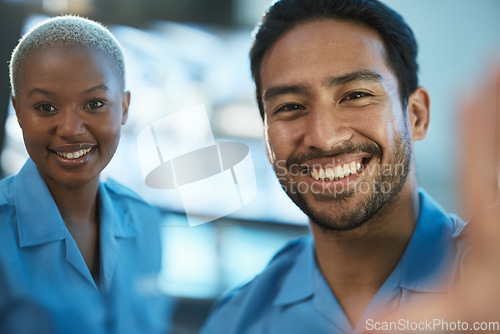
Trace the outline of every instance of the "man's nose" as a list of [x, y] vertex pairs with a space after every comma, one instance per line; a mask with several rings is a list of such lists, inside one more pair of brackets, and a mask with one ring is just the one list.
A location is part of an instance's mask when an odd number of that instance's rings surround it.
[[307, 147], [321, 149], [319, 150], [328, 151], [340, 143], [349, 141], [354, 133], [352, 131], [348, 126], [344, 116], [340, 110], [331, 105], [326, 104], [318, 105], [311, 109], [306, 119], [306, 132], [304, 136], [304, 143]]

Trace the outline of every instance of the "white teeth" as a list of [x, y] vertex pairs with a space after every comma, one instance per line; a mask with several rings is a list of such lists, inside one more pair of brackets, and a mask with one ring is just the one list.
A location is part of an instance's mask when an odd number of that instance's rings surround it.
[[325, 173], [327, 178], [332, 181], [333, 179], [334, 181], [335, 175], [333, 168], [327, 168]]
[[343, 167], [343, 170], [344, 176], [349, 176], [351, 174], [349, 165], [347, 164], [346, 163]]
[[88, 149], [80, 150], [79, 151], [66, 153], [60, 152], [55, 152], [60, 156], [69, 159], [76, 159], [82, 156], [88, 154], [86, 153], [90, 152], [91, 148]]
[[338, 179], [339, 179], [344, 177], [343, 169], [339, 164], [337, 167], [336, 165], [334, 169], [335, 173], [335, 178]]
[[350, 173], [353, 174], [357, 171], [357, 169], [360, 169], [358, 168], [357, 168], [357, 164], [355, 162], [351, 162], [349, 165]]
[[319, 173], [319, 178], [323, 180], [325, 179], [325, 173], [324, 169], [320, 168]]
[[362, 167], [361, 163], [351, 162], [352, 163], [342, 165], [338, 165], [333, 168], [329, 167], [325, 169], [321, 168], [318, 169], [314, 168], [311, 171], [311, 175], [314, 179], [319, 180], [329, 180], [331, 181], [341, 179], [350, 175], [358, 172]]
[[315, 168], [314, 167], [311, 173], [311, 176], [317, 180], [319, 179], [319, 173], [317, 169]]

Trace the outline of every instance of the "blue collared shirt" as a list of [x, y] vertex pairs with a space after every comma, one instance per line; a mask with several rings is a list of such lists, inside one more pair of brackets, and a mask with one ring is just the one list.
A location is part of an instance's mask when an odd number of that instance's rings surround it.
[[455, 216], [448, 215], [427, 195], [422, 190], [420, 194], [421, 204], [419, 218], [413, 234], [399, 262], [374, 297], [354, 329], [353, 328], [324, 278], [315, 260], [313, 238], [309, 237], [290, 243], [277, 253], [263, 272], [246, 285], [232, 292], [218, 301], [201, 332], [205, 334], [240, 333], [361, 333], [367, 330], [367, 320], [386, 316], [404, 307], [433, 295], [447, 292], [457, 254], [456, 238], [465, 224]]
[[0, 332], [79, 333], [164, 333], [169, 316], [167, 299], [159, 292], [156, 283], [156, 276], [160, 269], [161, 259], [158, 228], [159, 216], [157, 212], [138, 197], [135, 193], [111, 180], [99, 185], [100, 230], [100, 277], [96, 285], [74, 239], [69, 232], [47, 187], [30, 158], [18, 175], [0, 181]]

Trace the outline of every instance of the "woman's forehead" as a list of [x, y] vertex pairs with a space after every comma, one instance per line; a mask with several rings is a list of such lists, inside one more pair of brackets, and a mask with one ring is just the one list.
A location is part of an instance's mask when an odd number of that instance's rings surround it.
[[78, 46], [59, 45], [55, 46], [46, 46], [34, 49], [26, 56], [16, 78], [18, 91], [23, 90], [23, 86], [36, 84], [40, 85], [55, 81], [70, 82], [78, 81], [82, 82], [85, 80], [94, 82], [97, 80], [105, 81], [107, 86], [114, 87], [118, 89], [122, 89], [122, 78], [119, 69], [109, 55], [101, 50], [85, 46]]
[[121, 84], [119, 75], [111, 59], [102, 51], [86, 47], [64, 47], [47, 48], [43, 48], [33, 51], [26, 59], [19, 74], [18, 83], [18, 90], [26, 93], [33, 87], [46, 87], [56, 91], [70, 89], [66, 86], [79, 87], [84, 90], [88, 86], [99, 84], [103, 84], [112, 89], [120, 89]]

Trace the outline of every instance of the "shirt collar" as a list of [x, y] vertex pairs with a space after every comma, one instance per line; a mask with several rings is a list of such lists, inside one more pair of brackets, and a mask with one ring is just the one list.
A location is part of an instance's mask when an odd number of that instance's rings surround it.
[[110, 288], [119, 254], [121, 238], [131, 238], [137, 236], [138, 232], [130, 218], [130, 213], [121, 206], [119, 201], [112, 201], [110, 192], [105, 183], [100, 183], [99, 188], [100, 208], [101, 224], [100, 228], [101, 262], [101, 285], [106, 291]]
[[[133, 220], [130, 217], [130, 213], [125, 208], [121, 207], [117, 201], [113, 202], [112, 199], [112, 188], [107, 183], [103, 183], [101, 182], [99, 186], [100, 205], [101, 225], [101, 231], [104, 229], [109, 230], [113, 236], [126, 238], [129, 237], [133, 237], [137, 236], [138, 232]], [[107, 189], [111, 188], [111, 191]]]
[[316, 264], [315, 260], [313, 240], [311, 236], [301, 240], [303, 251], [300, 252], [296, 261], [289, 272], [286, 276], [278, 294], [274, 302], [275, 305], [286, 305], [306, 299], [314, 295], [314, 272]]
[[[25, 247], [34, 246], [65, 239], [65, 224], [46, 184], [42, 178], [34, 162], [29, 158], [24, 166], [14, 179], [14, 198], [16, 210], [16, 216], [18, 223], [18, 228], [20, 247]], [[135, 237], [137, 234], [137, 230], [129, 216], [128, 212], [114, 204], [111, 199], [109, 192], [105, 184], [100, 183], [99, 188], [101, 219], [101, 230], [106, 230], [108, 236], [121, 237]]]
[[[448, 216], [433, 199], [422, 190], [419, 190], [420, 204], [419, 216], [415, 230], [398, 264], [394, 270], [400, 270], [400, 287], [418, 292], [438, 293], [447, 291], [456, 249], [453, 237], [455, 237], [461, 229], [461, 221]], [[312, 237], [308, 237], [303, 243], [304, 250], [300, 254], [287, 275], [274, 302], [275, 305], [288, 305], [308, 298], [315, 294], [314, 275], [315, 270], [319, 270], [316, 263], [314, 252], [314, 245]]]
[[420, 201], [420, 211], [418, 221], [414, 232], [400, 261], [401, 265], [401, 287], [407, 289], [419, 292], [427, 292], [431, 293], [448, 292], [456, 250], [455, 240], [464, 225], [459, 219], [452, 216], [447, 215], [435, 201], [422, 190], [419, 191]]
[[19, 173], [15, 176], [14, 183], [14, 198], [16, 210], [16, 216], [18, 223], [19, 242], [21, 247], [25, 247], [38, 245], [64, 239], [65, 237], [65, 226], [63, 220], [46, 184], [41, 177], [33, 161], [29, 158]]

